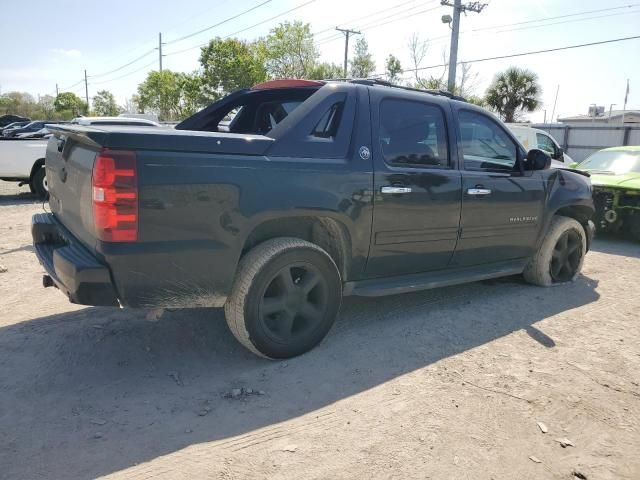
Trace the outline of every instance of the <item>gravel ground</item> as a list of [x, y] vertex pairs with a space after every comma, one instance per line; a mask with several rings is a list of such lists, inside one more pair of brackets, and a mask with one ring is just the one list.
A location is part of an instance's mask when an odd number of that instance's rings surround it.
[[285, 362], [267, 362], [239, 347], [228, 331], [220, 310], [188, 310], [168, 312], [157, 323], [146, 320], [144, 311], [80, 307], [69, 304], [58, 290], [41, 288], [42, 271], [31, 249], [29, 217], [44, 208], [22, 188], [0, 182], [0, 262], [7, 270], [0, 275], [0, 479], [152, 478], [351, 479], [355, 478], [516, 479], [640, 479], [640, 338], [639, 315], [640, 245], [624, 238], [598, 238], [587, 258], [582, 276], [575, 283], [548, 289], [527, 286], [517, 277], [377, 299], [346, 298], [339, 320], [324, 343], [307, 355]]

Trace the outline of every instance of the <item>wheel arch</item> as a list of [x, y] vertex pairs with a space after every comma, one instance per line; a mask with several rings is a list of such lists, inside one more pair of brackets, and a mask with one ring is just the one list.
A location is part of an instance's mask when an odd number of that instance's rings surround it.
[[556, 208], [549, 216], [542, 235], [540, 241], [542, 241], [550, 225], [553, 218], [557, 216], [562, 216], [574, 219], [580, 223], [584, 229], [587, 242], [587, 251], [590, 250], [591, 245], [590, 244], [589, 228], [588, 223], [594, 215], [595, 211], [591, 206], [576, 204], [568, 204]]
[[246, 238], [241, 251], [241, 257], [257, 245], [267, 240], [278, 237], [292, 237], [307, 241], [318, 246], [327, 252], [337, 265], [344, 282], [350, 277], [352, 251], [351, 244], [351, 237], [346, 226], [341, 222], [329, 216], [292, 216], [266, 220], [254, 227]]

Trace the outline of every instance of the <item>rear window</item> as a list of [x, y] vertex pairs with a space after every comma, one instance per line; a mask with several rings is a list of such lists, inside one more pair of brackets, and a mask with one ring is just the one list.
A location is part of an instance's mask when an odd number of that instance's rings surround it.
[[284, 102], [276, 101], [266, 102], [258, 107], [256, 114], [255, 132], [261, 134], [266, 134], [274, 127], [281, 122], [303, 102], [301, 101]]

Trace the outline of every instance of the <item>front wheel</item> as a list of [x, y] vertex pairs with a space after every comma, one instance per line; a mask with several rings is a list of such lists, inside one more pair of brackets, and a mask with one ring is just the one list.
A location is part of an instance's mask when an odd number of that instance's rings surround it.
[[530, 283], [541, 286], [550, 286], [575, 280], [582, 268], [587, 248], [586, 234], [582, 225], [574, 219], [561, 216], [554, 216], [546, 236], [539, 249], [530, 261], [523, 273], [525, 280]]
[[342, 294], [341, 278], [337, 266], [328, 253], [316, 245], [299, 239], [282, 237], [268, 240], [251, 250], [241, 259], [232, 292], [225, 305], [225, 314], [228, 325], [237, 340], [254, 353], [267, 358], [290, 358], [306, 352], [316, 346], [326, 336], [334, 322], [340, 306]]

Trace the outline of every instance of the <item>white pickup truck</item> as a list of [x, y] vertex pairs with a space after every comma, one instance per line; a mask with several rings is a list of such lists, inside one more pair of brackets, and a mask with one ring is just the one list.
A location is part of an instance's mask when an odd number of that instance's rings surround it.
[[[47, 197], [48, 189], [44, 166], [46, 150], [49, 134], [42, 138], [33, 139], [23, 138], [0, 139], [0, 180], [18, 182], [22, 185], [28, 184], [32, 192], [42, 198]], [[160, 127], [158, 123], [141, 118], [113, 117], [80, 117], [71, 122], [82, 125], [111, 125]]]
[[47, 192], [47, 184], [45, 175], [44, 162], [46, 149], [48, 138], [41, 138], [39, 139], [6, 139], [0, 140], [0, 180], [20, 182], [20, 185], [29, 184], [31, 191], [41, 197], [45, 197]]

